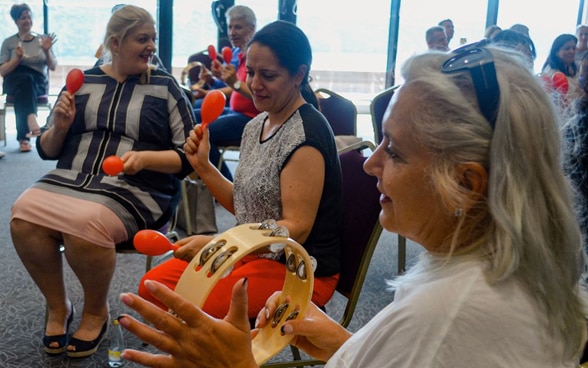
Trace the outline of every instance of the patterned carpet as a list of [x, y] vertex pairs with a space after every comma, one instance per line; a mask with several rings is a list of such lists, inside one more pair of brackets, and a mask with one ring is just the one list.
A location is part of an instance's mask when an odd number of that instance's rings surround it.
[[[10, 238], [9, 225], [10, 207], [20, 193], [30, 185], [44, 173], [55, 166], [54, 162], [42, 161], [34, 151], [26, 154], [20, 153], [13, 132], [9, 128], [8, 147], [0, 147], [7, 154], [0, 162], [0, 180], [2, 191], [0, 203], [0, 277], [3, 281], [0, 285], [0, 368], [35, 367], [107, 367], [107, 339], [100, 347], [97, 353], [88, 358], [77, 360], [64, 356], [51, 357], [45, 354], [41, 345], [41, 341], [44, 325], [44, 300], [25, 270], [15, 252]], [[396, 234], [383, 233], [374, 256], [356, 313], [350, 326], [350, 330], [357, 330], [393, 298], [386, 289], [385, 280], [396, 276]], [[144, 271], [145, 263], [144, 256], [133, 254], [118, 254], [117, 265], [109, 300], [112, 317], [131, 312], [118, 301], [118, 296], [121, 292], [136, 291], [138, 283]], [[82, 294], [80, 285], [70, 269], [66, 267], [66, 277], [69, 296], [78, 311], [82, 311]], [[217, 208], [217, 220], [220, 232], [227, 229], [234, 223], [233, 217], [221, 208]], [[341, 299], [336, 296], [327, 307], [327, 312], [337, 318], [341, 309]], [[141, 342], [130, 334], [125, 333], [127, 347], [139, 349], [154, 349], [151, 347], [143, 347]], [[414, 258], [420, 251], [419, 247], [409, 242], [408, 247], [408, 259]], [[289, 351], [285, 351], [277, 356], [274, 360], [290, 359]], [[72, 324], [72, 332], [77, 327], [78, 319]], [[137, 365], [126, 362], [125, 367], [136, 367]]]

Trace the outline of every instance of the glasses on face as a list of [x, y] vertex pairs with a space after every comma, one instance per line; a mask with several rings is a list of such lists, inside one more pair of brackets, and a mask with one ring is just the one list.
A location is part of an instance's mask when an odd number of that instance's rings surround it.
[[497, 116], [500, 94], [493, 57], [490, 51], [483, 47], [485, 43], [482, 42], [464, 46], [452, 51], [450, 58], [442, 64], [441, 71], [448, 74], [469, 71], [473, 82], [479, 107], [482, 113], [494, 131]]

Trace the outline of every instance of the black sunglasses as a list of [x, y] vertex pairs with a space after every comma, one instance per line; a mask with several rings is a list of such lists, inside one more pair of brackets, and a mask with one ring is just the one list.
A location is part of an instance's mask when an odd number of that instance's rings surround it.
[[483, 47], [486, 42], [480, 42], [469, 45], [466, 45], [451, 52], [451, 57], [444, 62], [441, 68], [441, 72], [451, 74], [468, 70], [472, 78], [478, 102], [481, 112], [494, 131], [497, 116], [500, 93], [493, 57], [490, 51]]

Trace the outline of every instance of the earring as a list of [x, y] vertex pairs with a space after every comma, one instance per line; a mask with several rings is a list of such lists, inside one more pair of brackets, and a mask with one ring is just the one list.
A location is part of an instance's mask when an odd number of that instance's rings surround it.
[[457, 217], [462, 217], [464, 214], [464, 209], [459, 207], [454, 210], [454, 216]]

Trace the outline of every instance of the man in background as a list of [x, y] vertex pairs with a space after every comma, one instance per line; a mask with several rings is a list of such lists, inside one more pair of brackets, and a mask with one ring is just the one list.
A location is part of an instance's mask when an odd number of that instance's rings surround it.
[[454, 35], [454, 25], [452, 20], [450, 19], [444, 19], [437, 24], [445, 29], [445, 31], [448, 45], [450, 43]]
[[444, 51], [444, 52], [449, 51], [448, 43], [448, 39], [445, 30], [442, 26], [433, 26], [426, 31], [426, 39], [427, 45], [429, 50], [433, 50]]

